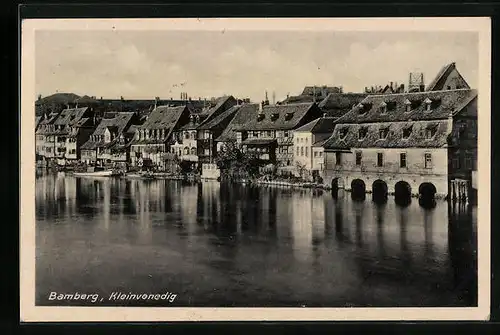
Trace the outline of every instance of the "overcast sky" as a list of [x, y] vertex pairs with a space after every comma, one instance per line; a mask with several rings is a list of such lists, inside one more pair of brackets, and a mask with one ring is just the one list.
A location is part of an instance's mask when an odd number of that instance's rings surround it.
[[262, 100], [267, 89], [270, 101], [274, 90], [278, 101], [284, 99], [287, 94], [298, 95], [306, 85], [342, 86], [345, 92], [361, 92], [365, 86], [384, 85], [390, 81], [407, 84], [409, 71], [420, 71], [424, 73], [425, 84], [429, 83], [443, 65], [455, 61], [459, 70], [471, 86], [476, 88], [478, 81], [478, 33], [440, 32], [391, 33], [383, 32], [248, 32], [236, 31], [224, 32], [206, 31], [202, 32], [186, 31], [37, 31], [35, 48], [36, 58], [36, 92], [45, 96], [59, 91], [108, 98], [118, 98], [122, 95], [125, 99], [142, 98], [179, 98], [181, 92], [187, 92], [193, 99], [231, 94], [240, 97], [248, 97], [255, 101]]

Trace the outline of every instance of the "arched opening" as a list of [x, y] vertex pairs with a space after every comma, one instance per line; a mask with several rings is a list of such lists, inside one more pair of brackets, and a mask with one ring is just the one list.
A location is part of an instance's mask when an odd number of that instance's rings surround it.
[[364, 200], [366, 196], [366, 187], [364, 182], [360, 179], [354, 179], [351, 183], [351, 196], [353, 200]]
[[384, 181], [380, 180], [375, 180], [372, 185], [372, 199], [374, 202], [383, 203], [387, 201], [388, 193], [388, 187], [386, 183]]
[[410, 184], [404, 181], [400, 181], [395, 184], [395, 191], [394, 193], [396, 205], [397, 204], [401, 206], [406, 206], [410, 204], [411, 202], [411, 188]]
[[331, 189], [333, 198], [337, 199], [338, 197], [339, 184], [339, 180], [338, 178], [334, 178], [332, 181], [331, 185]]
[[419, 186], [419, 202], [421, 206], [426, 207], [432, 208], [435, 204], [435, 195], [437, 191], [435, 186], [431, 183], [427, 182], [423, 183]]

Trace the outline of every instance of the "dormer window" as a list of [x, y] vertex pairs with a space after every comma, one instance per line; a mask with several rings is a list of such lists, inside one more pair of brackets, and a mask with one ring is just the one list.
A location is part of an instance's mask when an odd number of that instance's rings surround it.
[[424, 102], [426, 106], [426, 111], [429, 112], [431, 111], [432, 105], [432, 99], [431, 101], [428, 97]]
[[426, 128], [425, 133], [425, 138], [429, 140], [433, 139], [437, 131], [437, 125], [430, 125]]
[[289, 120], [293, 117], [294, 113], [293, 112], [289, 112], [285, 114], [285, 120]]
[[410, 126], [403, 129], [403, 139], [408, 139], [410, 136], [411, 135], [413, 126]]
[[259, 113], [257, 119], [259, 122], [263, 120], [264, 120], [265, 116], [263, 113]]
[[410, 100], [406, 99], [404, 103], [405, 105], [405, 110], [406, 112], [410, 112], [412, 109], [412, 104]]
[[358, 110], [358, 114], [363, 115], [361, 114], [365, 114], [366, 110], [365, 112], [365, 106], [362, 104], [360, 104], [357, 106]]
[[340, 137], [340, 139], [344, 139], [347, 135], [348, 131], [348, 128], [346, 127], [341, 129], [340, 129], [339, 133]]
[[389, 131], [388, 132], [388, 128], [381, 128], [379, 131], [379, 139], [386, 139], [388, 135]]
[[381, 102], [383, 103], [379, 106], [379, 113], [381, 114], [385, 114], [387, 111], [387, 104], [385, 102]]
[[363, 140], [366, 137], [368, 129], [367, 127], [361, 127], [358, 131], [358, 138], [359, 140]]
[[271, 120], [274, 121], [278, 119], [279, 117], [279, 113], [273, 113], [271, 116]]

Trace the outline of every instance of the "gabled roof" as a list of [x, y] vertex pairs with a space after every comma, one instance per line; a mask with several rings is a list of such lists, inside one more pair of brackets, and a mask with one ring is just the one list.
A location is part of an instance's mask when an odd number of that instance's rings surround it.
[[106, 143], [100, 140], [96, 141], [92, 141], [92, 136], [102, 136], [105, 132], [108, 127], [115, 127], [115, 134], [119, 135], [125, 131], [134, 117], [134, 113], [128, 112], [118, 113], [114, 118], [110, 119], [102, 119], [98, 126], [92, 134], [89, 140], [82, 145], [80, 149], [88, 150], [92, 150], [98, 147], [108, 147], [116, 142], [114, 141], [111, 143]]
[[55, 120], [54, 124], [57, 125], [73, 125], [75, 124], [84, 116], [88, 109], [86, 106], [82, 108], [64, 109], [59, 115], [57, 119]]
[[215, 141], [222, 142], [235, 141], [237, 137], [236, 130], [240, 128], [252, 120], [257, 114], [258, 108], [258, 104], [252, 104], [244, 104], [239, 106], [238, 110], [231, 121], [221, 134]]
[[[477, 91], [472, 89], [458, 89], [460, 90], [431, 91], [381, 95], [369, 95], [347, 113], [336, 121], [339, 123], [360, 123], [383, 122], [391, 122], [413, 120], [430, 120], [447, 119], [450, 115], [455, 115], [477, 97]], [[383, 101], [388, 105], [386, 112], [380, 113], [379, 108]], [[429, 98], [432, 102], [430, 111], [426, 111], [426, 105], [424, 101]], [[412, 106], [409, 112], [407, 110], [406, 100], [412, 101]]]
[[98, 126], [92, 134], [92, 136], [97, 136], [104, 135], [105, 131], [108, 127], [116, 127], [112, 129], [114, 129], [116, 133], [120, 134], [125, 131], [127, 127], [132, 119], [135, 113], [127, 112], [122, 113], [118, 113], [114, 118], [110, 119], [102, 119]]
[[312, 109], [317, 107], [317, 105], [313, 103], [305, 103], [303, 104], [273, 105], [264, 106], [261, 113], [257, 112], [247, 123], [238, 128], [241, 130], [291, 130], [297, 127], [306, 114]]
[[295, 132], [301, 132], [322, 133], [332, 133], [335, 127], [335, 120], [338, 118], [328, 117], [320, 117], [296, 129], [295, 128]]
[[202, 112], [203, 113], [197, 114], [204, 120], [201, 122], [207, 122], [221, 113], [233, 106], [237, 103], [236, 99], [232, 96], [224, 96], [216, 99], [216, 101], [215, 106], [212, 107], [207, 110]]
[[170, 107], [164, 106], [160, 106], [153, 110], [146, 120], [139, 128], [142, 129], [170, 129], [174, 127], [181, 116], [184, 112], [188, 112], [188, 108], [186, 106]]
[[368, 94], [362, 93], [331, 93], [322, 101], [317, 105], [329, 116], [335, 117], [339, 117], [343, 115], [352, 109], [354, 105], [358, 104], [361, 101], [368, 96]]
[[[449, 132], [448, 123], [446, 120], [429, 121], [424, 121], [392, 122], [376, 123], [354, 124], [337, 124], [332, 135], [322, 146], [327, 150], [361, 148], [406, 148], [411, 147], [416, 148], [420, 147], [425, 148], [438, 148], [447, 145], [447, 137]], [[434, 128], [436, 131], [435, 135], [430, 139], [426, 139], [426, 129]], [[403, 138], [403, 129], [411, 128], [410, 136], [406, 139]], [[386, 138], [380, 139], [379, 133], [382, 128], [388, 131]], [[359, 131], [362, 127], [367, 133], [363, 138], [359, 139]], [[344, 131], [345, 137], [340, 135]]]
[[[442, 68], [441, 69], [436, 76], [427, 87], [425, 91], [430, 91], [441, 90], [445, 88], [441, 87], [446, 79], [451, 73], [454, 70], [456, 70], [456, 66], [455, 61], [451, 63], [446, 65]], [[466, 83], [465, 79], [464, 81], [463, 79], [464, 83]], [[460, 77], [462, 76], [459, 73]], [[467, 88], [469, 88], [468, 86], [467, 84]]]
[[199, 125], [197, 129], [202, 130], [210, 130], [216, 127], [222, 122], [228, 119], [228, 118], [232, 118], [240, 108], [240, 106], [232, 106], [232, 107], [228, 109], [222, 113], [210, 119], [206, 120]]

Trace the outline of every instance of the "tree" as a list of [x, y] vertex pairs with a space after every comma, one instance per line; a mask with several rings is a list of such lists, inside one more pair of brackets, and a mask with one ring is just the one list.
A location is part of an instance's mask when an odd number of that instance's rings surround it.
[[256, 177], [259, 173], [259, 167], [263, 165], [263, 163], [256, 155], [245, 152], [243, 152], [235, 142], [227, 142], [225, 145], [217, 155], [215, 161], [222, 174], [230, 178], [249, 177]]
[[296, 167], [298, 172], [301, 179], [303, 179], [306, 169], [306, 165], [298, 161], [296, 163]]

